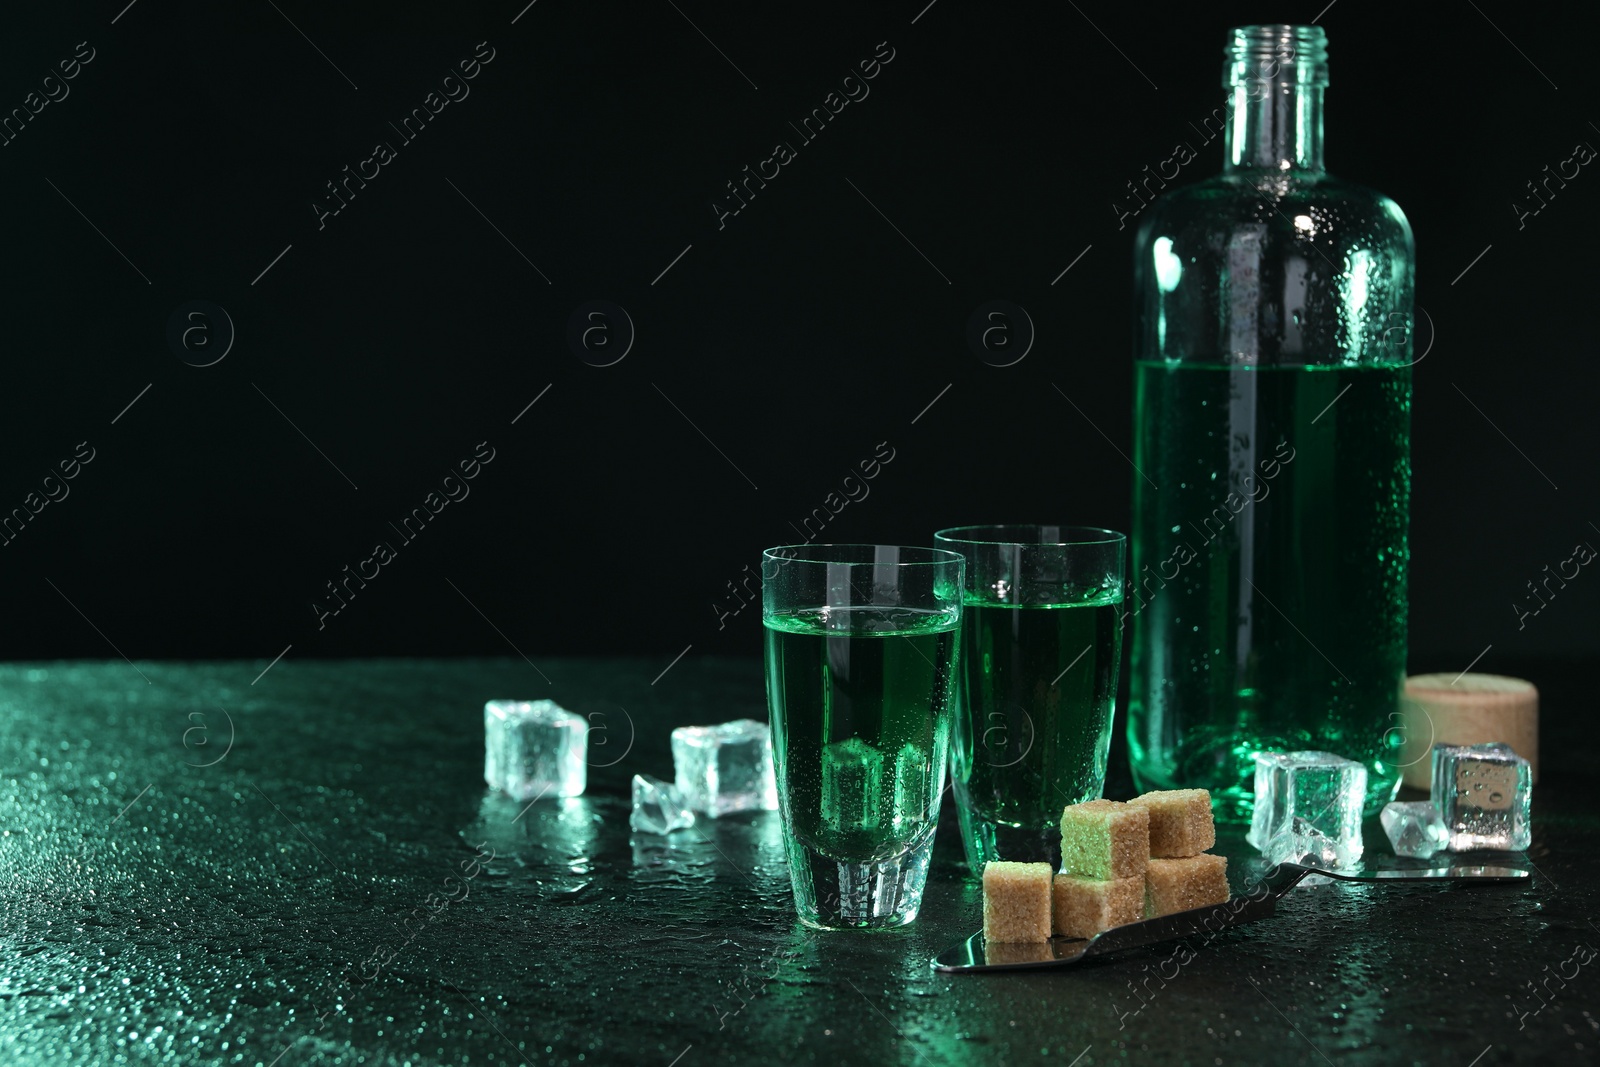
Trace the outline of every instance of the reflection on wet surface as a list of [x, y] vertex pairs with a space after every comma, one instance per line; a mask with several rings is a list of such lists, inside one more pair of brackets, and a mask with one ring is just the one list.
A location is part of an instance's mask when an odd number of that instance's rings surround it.
[[[756, 1062], [958, 1064], [985, 1061], [1095, 1062], [1261, 1062], [1301, 1041], [1283, 1017], [1339, 1062], [1460, 1061], [1519, 1039], [1548, 1062], [1582, 1059], [1599, 970], [1586, 966], [1523, 1032], [1495, 1011], [1594, 934], [1589, 798], [1568, 799], [1541, 781], [1532, 858], [1551, 880], [1477, 890], [1331, 885], [1290, 892], [1275, 918], [1225, 933], [1187, 958], [1162, 945], [1068, 971], [951, 978], [930, 971], [927, 959], [978, 927], [981, 906], [947, 813], [920, 919], [906, 929], [882, 933], [815, 934], [794, 923], [777, 813], [733, 815], [661, 838], [627, 829], [631, 774], [670, 772], [669, 727], [704, 720], [707, 706], [760, 715], [759, 665], [689, 659], [652, 691], [660, 663], [541, 662], [557, 686], [627, 706], [638, 728], [634, 748], [614, 767], [592, 768], [586, 796], [526, 805], [487, 793], [482, 782], [481, 700], [527, 690], [527, 664], [492, 661], [282, 662], [253, 690], [260, 664], [140, 665], [150, 685], [122, 663], [0, 668], [0, 1064], [321, 1064], [669, 1064], [692, 1045], [679, 1067]], [[221, 705], [205, 721], [218, 749], [197, 751], [192, 713]]]

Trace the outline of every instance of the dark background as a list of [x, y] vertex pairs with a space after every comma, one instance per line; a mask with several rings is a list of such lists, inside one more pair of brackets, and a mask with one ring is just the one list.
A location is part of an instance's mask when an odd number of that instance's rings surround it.
[[[1314, 19], [1323, 4], [985, 6], [948, 0], [878, 6], [535, 2], [345, 6], [113, 0], [9, 19], [0, 43], [0, 111], [16, 107], [83, 40], [96, 56], [0, 155], [7, 271], [0, 512], [17, 506], [84, 440], [96, 459], [0, 553], [9, 598], [0, 643], [10, 658], [303, 656], [618, 653], [756, 654], [760, 609], [739, 611], [727, 590], [885, 441], [895, 457], [819, 539], [925, 543], [940, 525], [1004, 520], [1129, 525], [1130, 237], [1111, 205], [1222, 100], [1220, 50], [1230, 24]], [[1477, 669], [1593, 653], [1600, 644], [1600, 578], [1586, 571], [1520, 631], [1511, 602], [1584, 539], [1598, 545], [1592, 258], [1600, 180], [1587, 169], [1519, 231], [1512, 202], [1581, 140], [1600, 146], [1591, 25], [1552, 19], [1532, 5], [1400, 5], [1341, 0], [1320, 16], [1329, 34], [1328, 169], [1391, 194], [1409, 213], [1418, 245], [1418, 299], [1437, 336], [1415, 373], [1412, 670], [1459, 670], [1490, 646]], [[1005, 369], [984, 364], [965, 343], [967, 316], [991, 298], [1022, 304], [1038, 330], [1028, 358]], [[168, 316], [190, 299], [222, 305], [238, 331], [227, 358], [204, 369], [183, 363], [166, 341]], [[620, 364], [589, 366], [567, 344], [568, 316], [594, 298], [626, 307], [638, 339]], [[413, 544], [390, 529], [485, 439], [496, 458]], [[789, 129], [886, 40], [895, 57], [813, 144]], [[496, 57], [411, 145], [389, 130], [486, 40]], [[709, 204], [782, 139], [799, 157], [720, 230]], [[383, 539], [400, 555], [320, 630], [311, 602]], [[320, 231], [311, 204], [383, 139], [399, 156]], [[1219, 170], [1216, 141], [1178, 182]]]

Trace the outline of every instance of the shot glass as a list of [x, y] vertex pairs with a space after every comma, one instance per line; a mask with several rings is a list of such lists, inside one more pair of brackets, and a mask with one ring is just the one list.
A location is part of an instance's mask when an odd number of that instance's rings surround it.
[[962, 553], [967, 561], [959, 639], [959, 699], [953, 732], [952, 777], [958, 817], [969, 869], [977, 877], [991, 859], [1060, 864], [1060, 817], [1063, 806], [1101, 797], [1111, 735], [1121, 647], [1120, 623], [1126, 538], [1123, 534], [1098, 528], [1039, 525], [962, 526], [937, 532], [936, 545]]
[[920, 907], [945, 779], [950, 724], [954, 708], [964, 561], [959, 553], [937, 549], [873, 545], [801, 545], [770, 548], [763, 555], [763, 611], [766, 679], [775, 770], [785, 849], [799, 918], [805, 925], [825, 929], [886, 928], [911, 923]]

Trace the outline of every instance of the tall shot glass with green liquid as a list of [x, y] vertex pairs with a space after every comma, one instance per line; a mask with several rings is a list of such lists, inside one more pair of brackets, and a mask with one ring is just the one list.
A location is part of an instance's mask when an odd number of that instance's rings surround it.
[[775, 770], [786, 854], [799, 918], [807, 925], [827, 929], [896, 927], [914, 921], [920, 907], [944, 784], [958, 650], [955, 636], [962, 609], [963, 556], [937, 549], [872, 545], [802, 545], [768, 549], [763, 556], [763, 610], [766, 679]]
[[1112, 728], [1121, 645], [1121, 612], [1126, 538], [1121, 533], [1096, 528], [1037, 525], [962, 526], [937, 532], [936, 543], [966, 556], [964, 607], [960, 633], [960, 699], [953, 732], [952, 781], [969, 869], [977, 876], [992, 859], [1059, 864], [1061, 808], [1101, 796]]

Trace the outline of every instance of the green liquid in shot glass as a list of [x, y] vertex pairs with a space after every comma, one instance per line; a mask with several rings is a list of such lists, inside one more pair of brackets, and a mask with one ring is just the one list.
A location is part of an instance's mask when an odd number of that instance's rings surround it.
[[881, 863], [916, 849], [934, 833], [943, 786], [957, 651], [955, 618], [951, 612], [854, 607], [806, 610], [768, 618], [764, 629], [775, 765], [786, 824], [797, 843], [823, 857], [844, 864]]
[[1119, 597], [1113, 592], [1094, 601], [1063, 604], [987, 604], [968, 600], [962, 626], [963, 702], [956, 720], [952, 772], [962, 826], [976, 874], [989, 861], [1008, 857], [1041, 858], [1025, 848], [1057, 838], [1062, 807], [1101, 796], [1112, 729], [1121, 638]]

